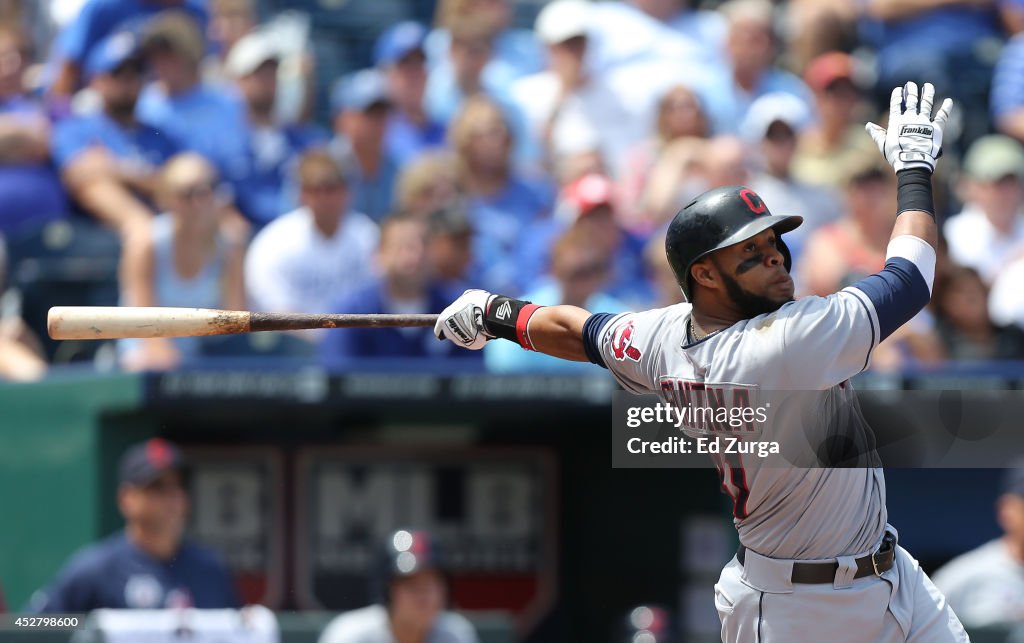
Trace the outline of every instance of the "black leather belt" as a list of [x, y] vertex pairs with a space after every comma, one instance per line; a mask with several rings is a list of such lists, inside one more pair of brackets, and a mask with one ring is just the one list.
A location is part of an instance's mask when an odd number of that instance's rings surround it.
[[[879, 548], [875, 553], [855, 559], [857, 570], [854, 575], [855, 579], [873, 575], [877, 576], [890, 569], [894, 565], [896, 538], [892, 533], [886, 532]], [[791, 582], [803, 584], [816, 584], [833, 583], [839, 567], [839, 562], [821, 563], [810, 563], [794, 562], [792, 569]], [[736, 556], [740, 564], [744, 564], [746, 548], [740, 544]]]

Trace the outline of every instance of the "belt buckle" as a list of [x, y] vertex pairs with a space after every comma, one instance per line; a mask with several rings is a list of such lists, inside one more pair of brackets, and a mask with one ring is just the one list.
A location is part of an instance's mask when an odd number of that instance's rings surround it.
[[883, 536], [883, 540], [878, 549], [870, 555], [873, 570], [876, 576], [880, 577], [883, 572], [880, 572], [878, 566], [878, 559], [883, 553], [892, 550], [895, 544], [895, 537], [887, 531]]
[[877, 559], [880, 553], [881, 549], [880, 547], [879, 551], [871, 554], [871, 560], [872, 566], [874, 573], [877, 577], [881, 577], [882, 572], [879, 571]]

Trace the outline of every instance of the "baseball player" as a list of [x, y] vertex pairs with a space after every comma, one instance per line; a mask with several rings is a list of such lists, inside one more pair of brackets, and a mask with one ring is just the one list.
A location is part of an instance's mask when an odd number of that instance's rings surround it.
[[[665, 251], [688, 303], [637, 313], [595, 314], [570, 306], [544, 307], [479, 290], [469, 290], [441, 313], [434, 333], [467, 348], [478, 349], [495, 337], [518, 342], [522, 347], [570, 360], [590, 361], [607, 368], [627, 391], [658, 394], [665, 402], [679, 404], [680, 391], [737, 385], [767, 391], [814, 391], [816, 407], [799, 409], [801, 418], [829, 418], [829, 411], [847, 404], [854, 394], [848, 380], [866, 368], [873, 348], [927, 305], [934, 277], [937, 237], [931, 182], [952, 102], [946, 98], [932, 119], [934, 87], [909, 83], [892, 92], [888, 130], [869, 122], [866, 129], [896, 173], [898, 181], [897, 211], [884, 269], [828, 297], [808, 297], [795, 301], [790, 254], [781, 236], [802, 223], [800, 216], [773, 216], [758, 195], [745, 187], [719, 188], [701, 195], [675, 215], [667, 234]], [[967, 635], [942, 596], [908, 552], [897, 545], [897, 531], [887, 524], [884, 477], [869, 445], [865, 465], [853, 467], [765, 467], [751, 456], [720, 460], [722, 487], [732, 498], [741, 547], [722, 572], [714, 593], [725, 642], [821, 641], [968, 641]], [[867, 430], [856, 415], [844, 427], [855, 440]], [[786, 422], [777, 418], [767, 430], [787, 431]]]

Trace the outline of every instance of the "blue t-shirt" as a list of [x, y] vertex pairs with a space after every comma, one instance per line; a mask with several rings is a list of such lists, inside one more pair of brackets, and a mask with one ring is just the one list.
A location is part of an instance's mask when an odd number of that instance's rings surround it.
[[991, 88], [990, 109], [993, 117], [999, 118], [1024, 106], [1024, 44], [1024, 34], [1018, 34], [1011, 39], [1003, 49], [993, 75]]
[[298, 155], [308, 148], [327, 141], [326, 133], [316, 127], [293, 125], [276, 128], [249, 128], [247, 142], [240, 157], [231, 159], [228, 164], [231, 173], [225, 177], [233, 187], [235, 204], [244, 216], [258, 226], [264, 225], [278, 216], [295, 208], [296, 191], [290, 183], [291, 176]]
[[[68, 212], [68, 202], [63, 186], [50, 162], [0, 164], [0, 202], [3, 206], [0, 210], [0, 233], [10, 234], [31, 228], [39, 227], [48, 222], [65, 217]], [[0, 113], [6, 117], [21, 118], [28, 120], [45, 119], [45, 114], [41, 107], [21, 97], [12, 97], [0, 103]]]
[[467, 203], [469, 215], [474, 228], [473, 252], [474, 264], [468, 273], [478, 275], [480, 288], [513, 296], [522, 291], [525, 285], [517, 260], [522, 244], [533, 244], [537, 242], [522, 233], [549, 213], [554, 199], [554, 190], [552, 186], [544, 182], [512, 177], [501, 192], [487, 198], [473, 197]]
[[417, 125], [400, 112], [396, 111], [389, 118], [386, 129], [384, 143], [387, 154], [401, 167], [414, 160], [425, 151], [441, 147], [445, 145], [446, 128], [444, 124], [429, 120], [423, 125]]
[[[472, 360], [480, 360], [480, 351], [467, 351], [456, 346], [451, 342], [439, 341], [430, 327], [408, 328], [366, 328], [336, 329], [327, 331], [322, 342], [320, 353], [327, 366], [339, 366], [348, 358], [418, 358]], [[388, 304], [388, 298], [382, 282], [376, 281], [340, 299], [334, 307], [337, 312], [350, 313], [385, 313], [394, 312]], [[431, 286], [427, 293], [426, 312], [439, 313], [460, 295], [462, 291], [453, 291], [437, 286]]]
[[102, 146], [119, 159], [139, 163], [152, 168], [159, 167], [172, 156], [182, 151], [182, 144], [170, 133], [159, 130], [143, 122], [138, 122], [134, 128], [125, 128], [101, 112], [83, 116], [73, 117], [60, 122], [55, 128], [51, 142], [53, 159], [59, 168], [63, 169], [73, 158], [86, 149], [96, 146]]
[[996, 4], [1020, 6], [1019, 0], [1000, 0], [991, 6], [981, 7], [954, 6], [931, 9], [901, 20], [881, 21], [868, 18], [862, 19], [860, 26], [862, 38], [877, 48], [881, 75], [891, 74], [891, 69], [907, 65], [901, 58], [921, 61], [918, 65], [925, 65], [937, 54], [947, 54], [957, 52], [969, 52], [973, 44], [984, 38], [1002, 36]]
[[205, 34], [208, 17], [205, 0], [183, 0], [179, 7], [167, 2], [155, 2], [151, 0], [88, 0], [77, 14], [58, 36], [56, 43], [56, 52], [59, 58], [69, 59], [79, 64], [83, 64], [92, 47], [120, 28], [130, 25], [139, 25], [146, 19], [162, 11], [175, 8], [182, 9], [191, 15], [198, 21], [201, 32]]
[[57, 613], [79, 613], [101, 608], [138, 608], [193, 607], [206, 609], [239, 607], [240, 602], [227, 568], [212, 551], [189, 541], [183, 542], [176, 556], [168, 561], [157, 560], [134, 546], [121, 531], [76, 553], [60, 572], [55, 580], [30, 607], [31, 611]]
[[[244, 105], [237, 95], [221, 89], [200, 84], [185, 93], [174, 96], [167, 96], [155, 85], [148, 85], [140, 95], [136, 110], [137, 118], [176, 137], [187, 149], [198, 152], [215, 164], [223, 176], [240, 176], [245, 170], [245, 160], [248, 140], [247, 121]], [[239, 167], [232, 167], [232, 163], [236, 163]]]

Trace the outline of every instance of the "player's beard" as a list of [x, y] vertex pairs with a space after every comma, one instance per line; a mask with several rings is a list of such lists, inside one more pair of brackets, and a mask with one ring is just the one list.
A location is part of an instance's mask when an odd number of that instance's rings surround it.
[[783, 301], [778, 301], [762, 295], [756, 294], [746, 290], [735, 280], [723, 271], [721, 276], [729, 296], [732, 301], [739, 309], [747, 319], [776, 311], [783, 305], [794, 299], [791, 297]]

